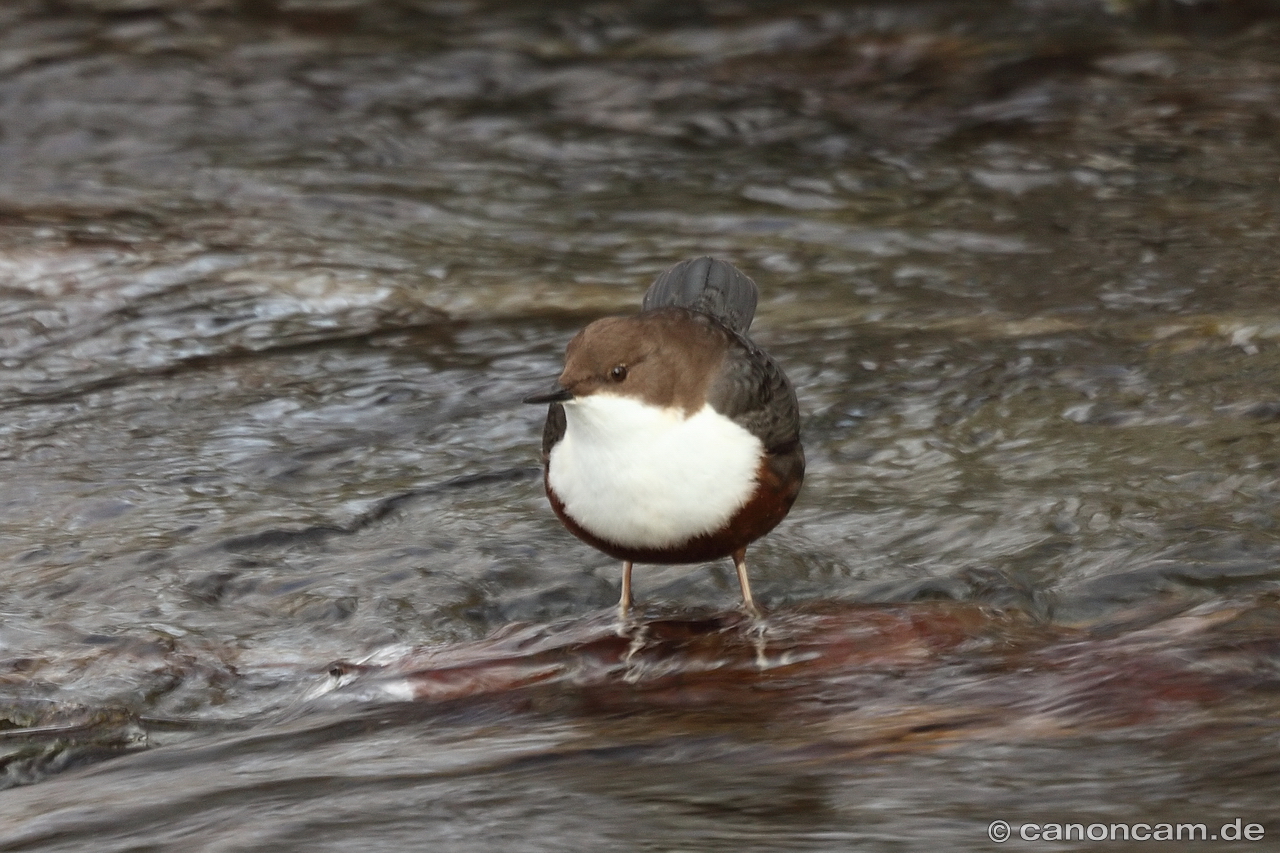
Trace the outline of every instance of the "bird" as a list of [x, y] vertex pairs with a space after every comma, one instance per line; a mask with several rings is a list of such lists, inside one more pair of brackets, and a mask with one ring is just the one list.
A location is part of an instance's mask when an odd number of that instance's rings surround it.
[[745, 610], [755, 618], [761, 615], [751, 591], [746, 562], [746, 547], [772, 530], [789, 512], [802, 486], [805, 466], [799, 407], [794, 387], [778, 363], [746, 336], [759, 298], [756, 284], [733, 265], [713, 257], [685, 259], [657, 277], [643, 296], [640, 314], [599, 318], [585, 327], [567, 344], [563, 370], [549, 390], [526, 396], [524, 403], [549, 404], [542, 439], [543, 485], [553, 511], [572, 534], [623, 564], [619, 614], [626, 619], [632, 608], [632, 571], [634, 563], [685, 564], [733, 558]]

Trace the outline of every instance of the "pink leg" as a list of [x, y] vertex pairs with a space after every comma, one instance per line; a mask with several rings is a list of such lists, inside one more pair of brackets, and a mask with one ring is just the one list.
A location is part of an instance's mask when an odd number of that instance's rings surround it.
[[620, 600], [618, 606], [619, 616], [624, 618], [629, 614], [632, 604], [631, 579], [633, 565], [632, 561], [624, 561]]
[[758, 618], [762, 615], [755, 602], [751, 592], [745, 559], [746, 551], [745, 547], [736, 551], [731, 555], [734, 561], [738, 579], [741, 588], [744, 609], [751, 615]]

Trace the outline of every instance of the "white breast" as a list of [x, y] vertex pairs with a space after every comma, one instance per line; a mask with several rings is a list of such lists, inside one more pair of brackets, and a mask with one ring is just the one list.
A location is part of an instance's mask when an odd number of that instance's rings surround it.
[[564, 403], [567, 431], [550, 453], [548, 481], [570, 516], [590, 533], [624, 547], [659, 548], [680, 545], [695, 536], [720, 529], [754, 492], [763, 445], [757, 437], [707, 406], [688, 418], [679, 409], [660, 409], [626, 397], [597, 394]]

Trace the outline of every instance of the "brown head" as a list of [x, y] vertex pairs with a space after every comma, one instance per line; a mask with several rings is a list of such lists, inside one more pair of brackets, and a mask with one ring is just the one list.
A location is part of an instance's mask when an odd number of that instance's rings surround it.
[[663, 308], [634, 316], [606, 317], [591, 323], [570, 341], [566, 350], [565, 365], [554, 392], [528, 397], [527, 402], [565, 401], [598, 393], [632, 397], [656, 406], [681, 408], [688, 415], [700, 409], [706, 401], [707, 391], [723, 361], [732, 333], [708, 316], [682, 308]]

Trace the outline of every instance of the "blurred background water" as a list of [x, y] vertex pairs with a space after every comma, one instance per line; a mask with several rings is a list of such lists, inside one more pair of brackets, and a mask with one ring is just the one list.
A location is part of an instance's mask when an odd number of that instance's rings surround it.
[[[560, 850], [987, 849], [988, 821], [1261, 823], [1268, 827], [1280, 777], [1280, 541], [1276, 533], [1280, 423], [1280, 7], [1246, 0], [696, 3], [307, 0], [15, 0], [0, 7], [0, 760], [0, 850]], [[645, 285], [673, 262], [702, 253], [730, 259], [762, 287], [754, 332], [799, 387], [810, 472], [792, 516], [753, 549], [753, 582], [770, 615], [762, 640], [731, 615], [738, 595], [730, 566], [642, 568], [636, 582], [652, 632], [630, 647], [611, 628], [619, 566], [566, 534], [546, 506], [536, 465], [542, 413], [517, 401], [556, 374], [568, 337], [598, 315], [636, 310]]]

